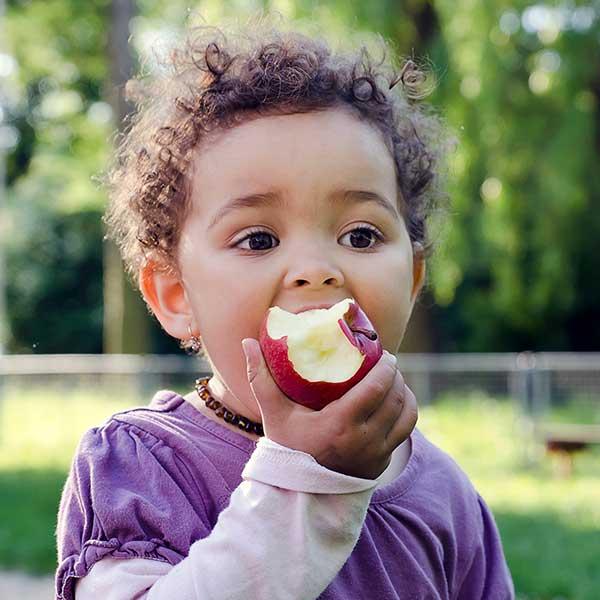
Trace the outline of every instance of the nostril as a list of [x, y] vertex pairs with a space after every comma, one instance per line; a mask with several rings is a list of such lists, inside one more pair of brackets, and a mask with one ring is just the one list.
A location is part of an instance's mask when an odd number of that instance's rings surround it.
[[[334, 286], [339, 285], [340, 280], [335, 277], [328, 277], [328, 278], [323, 280], [323, 282], [319, 285], [332, 285]], [[305, 279], [296, 279], [294, 284], [298, 287], [306, 286], [307, 285], [311, 285], [311, 280]], [[320, 279], [315, 278], [314, 282], [316, 286]]]
[[[297, 279], [296, 282], [297, 287], [301, 287], [303, 286], [310, 285], [310, 281], [307, 280]], [[325, 280], [324, 280], [323, 284], [326, 285], [336, 285], [337, 281], [335, 277], [333, 277]]]

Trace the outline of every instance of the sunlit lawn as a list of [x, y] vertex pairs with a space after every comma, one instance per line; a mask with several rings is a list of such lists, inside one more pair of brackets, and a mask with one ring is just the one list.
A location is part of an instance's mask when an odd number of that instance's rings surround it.
[[[500, 529], [506, 554], [520, 598], [530, 600], [571, 599], [598, 599], [600, 587], [600, 449], [595, 449], [576, 456], [573, 477], [559, 478], [540, 444], [533, 443], [509, 401], [498, 402], [477, 393], [467, 398], [463, 396], [445, 397], [433, 406], [421, 408], [419, 427], [432, 441], [452, 455], [468, 474], [493, 510]], [[0, 406], [0, 568], [17, 568], [37, 572], [52, 572], [56, 566], [54, 533], [58, 503], [73, 452], [82, 433], [114, 412], [139, 403], [113, 400], [107, 392], [73, 392], [59, 396], [57, 392], [6, 394]]]

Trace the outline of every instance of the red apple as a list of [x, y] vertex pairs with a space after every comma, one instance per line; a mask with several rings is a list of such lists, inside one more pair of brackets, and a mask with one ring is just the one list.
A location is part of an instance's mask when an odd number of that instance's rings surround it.
[[338, 399], [364, 377], [380, 358], [383, 351], [379, 337], [367, 316], [354, 299], [348, 298], [328, 308], [307, 310], [296, 314], [284, 310], [276, 306], [270, 308], [261, 326], [259, 340], [265, 360], [278, 387], [292, 400], [315, 410], [319, 410], [334, 400]]

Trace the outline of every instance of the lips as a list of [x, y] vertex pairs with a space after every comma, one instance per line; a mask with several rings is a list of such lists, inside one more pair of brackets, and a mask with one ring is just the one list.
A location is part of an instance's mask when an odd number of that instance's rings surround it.
[[335, 302], [327, 303], [311, 304], [298, 309], [287, 311], [292, 313], [297, 314], [310, 310], [321, 309], [328, 309], [341, 301], [333, 301]]

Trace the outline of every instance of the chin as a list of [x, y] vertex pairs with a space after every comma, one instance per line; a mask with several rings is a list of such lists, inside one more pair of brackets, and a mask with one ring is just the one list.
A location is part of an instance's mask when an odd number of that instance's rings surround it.
[[265, 360], [274, 380], [283, 393], [292, 400], [314, 410], [319, 410], [342, 396], [362, 379], [379, 360], [383, 352], [380, 337], [365, 313], [354, 299], [347, 298], [328, 308], [318, 308], [296, 313], [286, 311], [276, 306], [269, 309], [261, 325], [259, 340]]

